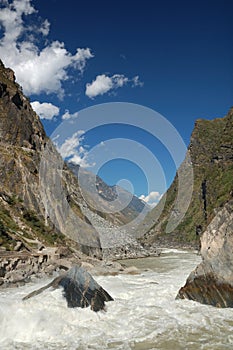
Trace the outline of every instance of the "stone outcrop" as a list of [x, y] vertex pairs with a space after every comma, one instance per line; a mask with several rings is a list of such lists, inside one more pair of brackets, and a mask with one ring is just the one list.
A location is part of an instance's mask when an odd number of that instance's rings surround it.
[[[233, 107], [224, 118], [219, 118], [211, 120], [204, 120], [198, 119], [193, 130], [186, 158], [180, 167], [172, 184], [160, 202], [146, 217], [142, 223], [138, 228], [138, 234], [144, 234], [141, 240], [142, 244], [148, 245], [159, 242], [163, 245], [167, 246], [171, 240], [174, 246], [187, 245], [188, 242], [192, 246], [198, 241], [197, 236], [204, 232], [216, 214], [216, 210], [224, 206], [233, 196]], [[192, 166], [193, 172], [193, 189], [190, 204], [184, 216], [178, 225], [174, 225], [174, 228], [168, 226], [173, 223], [180, 214], [187, 201], [187, 189], [192, 186], [188, 172], [187, 177], [185, 172], [188, 168], [188, 166]], [[185, 182], [183, 188], [179, 189], [179, 179], [183, 173]], [[181, 208], [177, 208], [176, 204], [179, 194], [180, 198]], [[187, 163], [187, 156], [190, 156], [191, 164]]]
[[4, 67], [3, 63], [0, 60], [0, 137], [0, 141], [9, 145], [24, 147], [28, 149], [40, 151], [46, 141], [47, 137], [38, 116], [36, 114], [32, 109], [28, 98], [24, 96], [20, 87], [16, 82], [14, 74], [12, 70]]
[[67, 301], [67, 305], [71, 308], [78, 307], [85, 308], [90, 306], [92, 310], [96, 312], [101, 310], [105, 308], [105, 302], [113, 301], [113, 299], [93, 278], [84, 268], [76, 265], [69, 270], [66, 274], [55, 278], [52, 282], [36, 291], [31, 293], [22, 300], [26, 300], [34, 296], [39, 294], [49, 287], [57, 288], [58, 287], [63, 287], [63, 294]]
[[201, 237], [201, 251], [202, 261], [192, 273], [190, 274], [184, 287], [179, 290], [177, 298], [194, 300], [204, 304], [208, 304], [219, 307], [233, 307], [233, 200], [231, 200], [218, 212]]
[[52, 247], [48, 248], [48, 247], [41, 250], [41, 251], [33, 252], [25, 251], [27, 250], [17, 252], [5, 251], [0, 251], [0, 284], [4, 287], [12, 285], [16, 286], [24, 284], [26, 282], [30, 281], [33, 276], [40, 277], [44, 277], [47, 275], [53, 274], [55, 270], [56, 271], [68, 270], [72, 265], [72, 263], [77, 262], [81, 257], [76, 256], [76, 259], [67, 247]]

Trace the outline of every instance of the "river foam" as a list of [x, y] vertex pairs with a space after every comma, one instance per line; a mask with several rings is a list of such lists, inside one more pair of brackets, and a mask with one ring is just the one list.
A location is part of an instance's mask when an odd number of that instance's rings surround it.
[[84, 350], [88, 349], [97, 350], [113, 349], [118, 350], [142, 350], [163, 349], [175, 350], [188, 349], [220, 350], [233, 348], [233, 309], [219, 309], [184, 300], [175, 300], [178, 290], [184, 283], [189, 273], [199, 261], [200, 257], [189, 252], [171, 251], [165, 251], [160, 258], [150, 258], [127, 262], [127, 264], [136, 264], [142, 271], [142, 275], [96, 276], [97, 282], [105, 288], [115, 300], [107, 303], [107, 312], [101, 312], [95, 313], [89, 309], [68, 309], [60, 289], [52, 291], [48, 290], [33, 298], [23, 302], [21, 298], [49, 281], [42, 281], [15, 289], [1, 290], [0, 295], [0, 349], [23, 349], [61, 349]]

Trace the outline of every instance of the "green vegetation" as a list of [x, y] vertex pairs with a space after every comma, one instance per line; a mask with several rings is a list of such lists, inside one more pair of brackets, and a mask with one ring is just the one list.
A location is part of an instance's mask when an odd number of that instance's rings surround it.
[[38, 217], [38, 216], [34, 211], [30, 210], [25, 210], [23, 217], [24, 222], [31, 228], [38, 238], [40, 240], [44, 243], [49, 245], [60, 244], [64, 244], [65, 242], [65, 236], [62, 234], [58, 233], [51, 229], [51, 227], [45, 226], [43, 220]]
[[18, 229], [18, 227], [17, 225], [10, 214], [10, 212], [6, 209], [4, 207], [0, 207], [0, 219], [2, 223], [7, 229], [16, 230]]
[[8, 235], [7, 230], [3, 222], [0, 219], [0, 246], [4, 246], [7, 250], [13, 250], [14, 246], [14, 242], [10, 236]]

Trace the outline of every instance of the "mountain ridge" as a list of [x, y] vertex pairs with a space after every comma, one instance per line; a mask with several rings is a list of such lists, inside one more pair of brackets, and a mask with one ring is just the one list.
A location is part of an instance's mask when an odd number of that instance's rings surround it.
[[[136, 219], [138, 215], [144, 211], [145, 215], [152, 209], [143, 201], [134, 195], [123, 188], [116, 185], [111, 186], [106, 183], [98, 176], [83, 168], [76, 164], [70, 162], [66, 164], [73, 172], [78, 179], [79, 177], [79, 171], [81, 168], [81, 185], [82, 191], [85, 191], [85, 196], [90, 208], [97, 207], [98, 214], [104, 218], [106, 218], [111, 222], [119, 226], [130, 223], [132, 220]], [[109, 210], [111, 207], [111, 211]]]
[[[139, 231], [143, 230], [144, 234], [140, 241], [145, 245], [154, 243], [163, 244], [167, 243], [175, 245], [189, 244], [194, 246], [198, 241], [198, 237], [207, 227], [219, 209], [230, 200], [233, 194], [233, 125], [233, 108], [231, 108], [225, 117], [211, 120], [198, 119], [195, 124], [188, 149], [188, 153], [190, 157], [194, 175], [193, 188], [191, 200], [189, 207], [184, 217], [172, 233], [166, 233], [166, 226], [170, 217], [174, 212], [174, 207], [178, 191], [178, 171], [172, 184], [161, 201], [147, 216], [139, 227]], [[185, 165], [185, 159], [180, 168]]]

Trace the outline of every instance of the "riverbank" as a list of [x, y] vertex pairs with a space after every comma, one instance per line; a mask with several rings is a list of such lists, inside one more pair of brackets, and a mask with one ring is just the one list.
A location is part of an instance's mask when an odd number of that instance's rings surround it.
[[113, 252], [105, 254], [102, 260], [97, 259], [86, 255], [78, 251], [72, 252], [62, 247], [58, 248], [46, 248], [40, 251], [36, 252], [23, 251], [19, 252], [5, 251], [0, 251], [0, 287], [2, 288], [20, 286], [31, 281], [36, 278], [40, 279], [56, 275], [68, 270], [74, 265], [78, 265], [83, 266], [86, 270], [92, 274], [105, 276], [107, 275], [130, 274], [139, 274], [138, 270], [134, 267], [126, 267], [118, 261], [123, 259], [148, 257], [149, 256], [159, 256], [159, 254], [151, 254], [143, 250], [140, 255], [140, 251], [131, 251], [131, 253], [122, 251], [122, 248], [119, 248], [119, 254], [116, 254], [115, 259], [111, 259], [113, 256]]
[[[139, 244], [129, 244], [129, 242], [124, 246], [102, 249], [103, 256], [102, 260], [91, 257], [75, 250], [71, 251], [65, 247], [47, 247], [38, 252], [20, 251], [0, 251], [0, 287], [4, 288], [9, 287], [20, 286], [25, 284], [36, 278], [44, 278], [56, 275], [66, 271], [76, 264], [83, 266], [89, 272], [94, 275], [101, 276], [124, 274], [138, 274], [139, 272], [132, 262], [138, 259], [152, 257], [159, 257], [161, 253], [164, 249], [182, 249], [192, 252], [196, 250], [195, 244], [187, 244], [161, 239], [155, 244], [148, 246], [143, 246]], [[131, 265], [125, 265], [124, 260], [131, 260]]]

